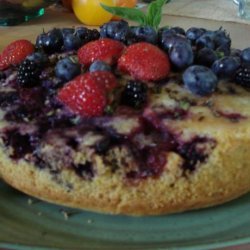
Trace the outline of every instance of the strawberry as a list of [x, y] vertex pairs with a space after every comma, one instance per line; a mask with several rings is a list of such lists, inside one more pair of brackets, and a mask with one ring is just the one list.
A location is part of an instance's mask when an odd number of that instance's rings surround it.
[[34, 52], [34, 45], [30, 42], [27, 40], [23, 40], [17, 40], [11, 43], [6, 47], [5, 48], [0, 55], [0, 70], [3, 70], [8, 68], [9, 66], [14, 65], [20, 64], [28, 55]]
[[169, 59], [165, 52], [160, 49], [154, 45], [144, 42], [140, 42], [129, 46], [123, 54], [119, 59], [118, 64], [118, 68], [122, 73], [127, 73], [133, 77], [138, 80], [147, 81], [155, 81], [163, 79], [167, 77], [170, 71], [170, 64]]
[[88, 43], [83, 46], [78, 50], [78, 54], [79, 62], [84, 65], [88, 66], [93, 62], [97, 60], [100, 60], [105, 62], [111, 65], [115, 64], [122, 53], [125, 47], [121, 42], [117, 41], [107, 38], [101, 38], [103, 39], [96, 40]]
[[112, 91], [113, 89], [117, 87], [117, 82], [116, 78], [111, 72], [105, 71], [94, 71], [96, 72], [92, 72], [91, 75], [92, 79], [94, 79], [98, 84], [104, 88], [106, 92]]
[[58, 98], [74, 112], [85, 117], [93, 117], [102, 115], [106, 106], [108, 102], [106, 95], [108, 91], [110, 91], [115, 88], [117, 84], [115, 76], [109, 72], [101, 72], [97, 71], [92, 73], [86, 73], [77, 77], [68, 83], [60, 90], [58, 94]]

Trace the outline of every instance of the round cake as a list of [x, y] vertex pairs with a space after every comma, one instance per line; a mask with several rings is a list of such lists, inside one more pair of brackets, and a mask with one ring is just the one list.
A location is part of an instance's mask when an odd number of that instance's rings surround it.
[[227, 33], [221, 29], [214, 31], [196, 28], [185, 31], [178, 27], [161, 29], [155, 36], [148, 34], [149, 28], [131, 27], [124, 21], [113, 21], [101, 27], [100, 32], [82, 27], [74, 29], [55, 29], [39, 35], [35, 45], [26, 40], [18, 40], [7, 46], [0, 55], [0, 108], [1, 112], [0, 133], [0, 175], [2, 179], [15, 188], [25, 193], [50, 202], [83, 209], [114, 214], [139, 215], [154, 215], [172, 213], [207, 207], [227, 202], [250, 191], [250, 66], [250, 49], [239, 51], [230, 48], [231, 41]]

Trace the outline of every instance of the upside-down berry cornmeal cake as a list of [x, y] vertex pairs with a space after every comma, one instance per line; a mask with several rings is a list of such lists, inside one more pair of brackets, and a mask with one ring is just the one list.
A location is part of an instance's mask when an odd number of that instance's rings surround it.
[[3, 50], [0, 56], [0, 103], [1, 111], [0, 142], [0, 175], [7, 183], [26, 193], [51, 202], [91, 210], [117, 214], [144, 215], [162, 214], [206, 207], [232, 200], [250, 190], [250, 48], [241, 51], [231, 48], [230, 36], [222, 29], [212, 31], [201, 28], [191, 28], [186, 31], [178, 27], [160, 29], [158, 33], [150, 27], [129, 27], [126, 21], [112, 21], [102, 26], [100, 32], [83, 27], [75, 28], [54, 29], [39, 35], [35, 45], [26, 40], [14, 41]]

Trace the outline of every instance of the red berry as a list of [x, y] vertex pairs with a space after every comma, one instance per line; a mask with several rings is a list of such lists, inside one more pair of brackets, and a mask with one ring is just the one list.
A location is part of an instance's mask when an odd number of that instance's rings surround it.
[[93, 117], [102, 115], [104, 111], [107, 102], [106, 95], [106, 90], [96, 81], [95, 77], [93, 77], [91, 73], [87, 73], [77, 77], [68, 83], [60, 90], [58, 94], [58, 98], [73, 111], [73, 112], [86, 117]]
[[123, 72], [127, 73], [136, 79], [144, 81], [155, 81], [163, 79], [167, 77], [170, 71], [170, 63], [168, 57], [165, 52], [160, 49], [154, 45], [145, 42], [141, 42], [132, 45], [128, 47], [124, 53], [120, 58], [118, 62], [118, 69]]
[[0, 70], [3, 70], [7, 68], [12, 65], [16, 65], [21, 63], [28, 55], [34, 52], [34, 46], [32, 43], [27, 40], [18, 40], [11, 43], [6, 47], [5, 48], [0, 55]]
[[82, 47], [78, 50], [78, 54], [79, 62], [84, 65], [88, 66], [93, 62], [97, 60], [100, 60], [105, 62], [111, 65], [115, 64], [122, 53], [125, 47], [121, 42], [117, 41], [108, 38], [105, 38], [97, 40], [88, 43]]
[[111, 72], [105, 71], [94, 71], [96, 72], [92, 72], [91, 75], [92, 79], [93, 79], [103, 88], [108, 92], [113, 90], [113, 89], [117, 87], [117, 82], [116, 78]]

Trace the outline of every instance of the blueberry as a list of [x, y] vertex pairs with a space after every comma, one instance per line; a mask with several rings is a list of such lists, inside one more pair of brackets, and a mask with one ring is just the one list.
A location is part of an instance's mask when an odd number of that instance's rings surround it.
[[61, 30], [55, 28], [47, 33], [44, 33], [38, 36], [36, 42], [36, 47], [43, 49], [46, 53], [51, 54], [56, 52], [60, 52], [63, 45], [63, 36], [61, 32]]
[[170, 60], [173, 65], [177, 68], [180, 69], [184, 69], [189, 66], [193, 63], [194, 57], [191, 45], [187, 42], [181, 42], [174, 44], [174, 46], [170, 49], [169, 54]]
[[205, 33], [205, 30], [204, 30], [200, 28], [192, 27], [193, 28], [189, 28], [186, 33], [186, 37], [194, 44], [199, 37]]
[[243, 64], [247, 66], [250, 66], [250, 47], [248, 48], [247, 48], [243, 50], [242, 49], [241, 55], [241, 59]]
[[223, 45], [219, 45], [221, 46], [217, 47], [216, 52], [220, 55], [225, 56], [229, 56], [231, 51], [230, 48], [231, 47], [227, 47], [229, 46], [225, 44]]
[[41, 49], [43, 49], [44, 43], [45, 45], [45, 40], [47, 36], [47, 34], [45, 33], [41, 33], [43, 34], [38, 35], [36, 39], [36, 45], [35, 43], [36, 48]]
[[80, 48], [82, 43], [81, 44], [81, 39], [77, 36], [73, 34], [69, 33], [64, 36], [64, 50], [67, 51], [76, 50]]
[[128, 23], [126, 21], [120, 20], [122, 21], [112, 21], [105, 24], [100, 28], [100, 36], [106, 38], [111, 38], [122, 42], [126, 42], [127, 39], [130, 31]]
[[94, 61], [90, 66], [89, 70], [90, 72], [101, 71], [111, 71], [111, 69], [110, 65], [102, 61], [98, 60], [96, 61]]
[[211, 94], [215, 91], [216, 88], [218, 83], [218, 79], [216, 75], [214, 74], [212, 70], [205, 66], [193, 65], [186, 69], [183, 75], [183, 81], [186, 88], [193, 93], [197, 95], [204, 96]]
[[223, 31], [221, 27], [219, 30], [214, 31], [214, 36], [213, 41], [214, 39], [215, 47], [217, 48], [221, 46], [225, 46], [229, 48], [231, 47], [231, 39], [229, 35], [228, 35], [224, 29]]
[[189, 42], [185, 37], [175, 34], [171, 34], [173, 35], [167, 34], [169, 35], [163, 35], [161, 39], [160, 44], [163, 49], [168, 52], [175, 44], [180, 43], [189, 43]]
[[142, 27], [131, 27], [130, 32], [131, 32], [130, 34], [134, 40], [135, 42], [139, 42], [143, 41], [148, 42], [154, 44], [156, 44], [158, 41], [158, 36], [156, 30], [149, 26], [144, 26]]
[[182, 35], [185, 36], [185, 30], [183, 28], [179, 27], [172, 27], [171, 26], [170, 31], [172, 31], [176, 34]]
[[70, 80], [81, 73], [81, 68], [80, 64], [76, 63], [72, 58], [68, 57], [65, 58], [57, 62], [55, 69], [55, 72], [56, 76], [64, 82], [70, 81]]
[[207, 48], [205, 47], [198, 51], [195, 61], [196, 63], [197, 64], [209, 67], [218, 59], [218, 57], [215, 51], [209, 48]]
[[48, 57], [45, 53], [41, 52], [35, 52], [30, 55], [28, 55], [26, 59], [30, 60], [28, 61], [32, 61], [37, 64], [38, 64], [43, 67], [46, 66], [46, 65], [49, 61]]
[[200, 49], [206, 47], [212, 49], [216, 48], [215, 47], [215, 44], [213, 40], [213, 36], [210, 33], [206, 32], [197, 39], [196, 42], [197, 49]]
[[95, 29], [92, 30], [85, 27], [77, 27], [75, 30], [75, 35], [80, 38], [81, 42], [81, 45], [83, 45], [91, 41], [96, 40], [100, 37], [100, 32]]
[[64, 37], [69, 34], [74, 34], [75, 33], [75, 29], [73, 28], [63, 28], [62, 27], [61, 32], [63, 36]]
[[241, 55], [241, 50], [240, 49], [236, 49], [232, 48], [230, 52], [230, 56], [240, 57]]
[[224, 78], [228, 78], [233, 77], [240, 65], [237, 59], [234, 58], [236, 57], [227, 56], [229, 57], [224, 57], [220, 59], [215, 61], [212, 66], [212, 69], [215, 74], [219, 77]]
[[162, 36], [170, 35], [173, 35], [177, 33], [173, 30], [172, 30], [167, 26], [168, 27], [163, 27], [158, 30], [158, 35], [160, 39]]

